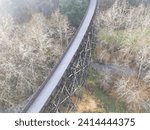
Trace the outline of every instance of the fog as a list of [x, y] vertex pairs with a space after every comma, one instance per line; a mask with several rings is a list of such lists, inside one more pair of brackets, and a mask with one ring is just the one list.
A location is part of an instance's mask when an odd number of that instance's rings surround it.
[[19, 22], [23, 22], [29, 20], [31, 17], [33, 13], [37, 13], [39, 12], [43, 13], [43, 15], [47, 16], [51, 14], [52, 10], [52, 7], [53, 5], [51, 1], [53, 0], [0, 0], [0, 14], [2, 15], [6, 15], [10, 14], [15, 20]]

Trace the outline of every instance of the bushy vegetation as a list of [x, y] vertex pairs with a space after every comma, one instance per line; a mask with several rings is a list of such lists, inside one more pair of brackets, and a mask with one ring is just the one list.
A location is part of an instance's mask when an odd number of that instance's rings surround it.
[[106, 78], [106, 73], [105, 75], [101, 74], [103, 73], [99, 73], [94, 70], [90, 68], [88, 72], [88, 78], [85, 86], [85, 90], [86, 88], [85, 92], [88, 91], [90, 96], [91, 95], [94, 96], [96, 99], [96, 101], [98, 105], [96, 111], [89, 111], [92, 112], [120, 112], [118, 113], [125, 112], [129, 112], [126, 106], [125, 102], [121, 101], [120, 101], [115, 97], [112, 98], [111, 93], [106, 93], [108, 92], [103, 89], [105, 85], [105, 89], [106, 87], [108, 82], [110, 82], [110, 80], [108, 79], [105, 80], [104, 76], [105, 76]]
[[63, 14], [67, 16], [70, 22], [73, 26], [77, 28], [80, 24], [82, 19], [83, 19], [84, 16], [87, 9], [89, 0], [61, 0], [60, 3], [60, 9]]
[[129, 3], [133, 6], [137, 6], [142, 3], [146, 5], [144, 6], [150, 5], [150, 0], [128, 0]]
[[[117, 0], [98, 0], [99, 5], [99, 9], [102, 10], [106, 10], [110, 8], [115, 2]], [[132, 6], [139, 6], [140, 4], [144, 4], [145, 6], [149, 6], [150, 4], [150, 0], [127, 0], [128, 3]], [[119, 1], [121, 2], [122, 0]]]
[[[115, 98], [117, 94], [119, 100], [123, 100], [127, 103], [130, 110], [134, 112], [146, 112], [150, 111], [150, 7], [146, 7], [143, 3], [138, 6], [133, 6], [126, 0], [116, 0], [112, 7], [107, 10], [97, 13], [96, 19], [96, 23], [98, 30], [98, 36], [97, 34], [98, 41], [96, 49], [96, 53], [95, 58], [99, 63], [104, 64], [112, 64], [130, 68], [134, 73], [136, 70], [136, 73], [129, 75], [122, 73], [121, 75], [111, 74], [107, 75], [107, 83], [110, 79], [109, 85], [111, 89], [111, 95], [115, 96]], [[106, 76], [101, 75], [99, 79], [104, 80]]]
[[98, 4], [99, 10], [104, 10], [102, 11], [106, 10], [112, 6], [115, 1], [116, 0], [98, 0]]
[[63, 16], [60, 12], [56, 11], [49, 19], [43, 16], [42, 14], [38, 13], [33, 14], [30, 21], [22, 24], [16, 24], [11, 16], [5, 15], [0, 16], [0, 74], [0, 106], [3, 106], [7, 112], [8, 108], [14, 107], [24, 101], [31, 96], [36, 89], [42, 84], [47, 77], [50, 72], [59, 59], [68, 43], [68, 39], [69, 40], [73, 33], [72, 27], [69, 24], [67, 18]]

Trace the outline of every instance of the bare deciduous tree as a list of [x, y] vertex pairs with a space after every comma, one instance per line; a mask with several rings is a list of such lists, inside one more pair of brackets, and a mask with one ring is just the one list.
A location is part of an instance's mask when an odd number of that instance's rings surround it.
[[69, 38], [73, 35], [73, 30], [70, 26], [66, 17], [64, 17], [59, 11], [55, 11], [49, 19], [45, 17], [39, 13], [35, 13], [32, 17], [30, 21], [23, 24], [16, 24], [11, 16], [1, 16], [0, 19], [0, 77], [0, 105], [7, 108], [6, 110], [9, 108], [14, 107], [29, 98], [33, 93], [44, 81], [47, 77], [51, 70], [57, 62], [62, 54], [68, 43]]
[[[129, 4], [127, 0], [116, 0], [113, 6], [107, 10], [97, 13], [96, 22], [97, 28], [99, 28], [98, 33], [99, 44], [97, 44], [96, 51], [96, 60], [101, 63], [108, 64], [116, 64], [120, 66], [127, 66], [134, 70], [136, 70], [136, 74], [127, 76], [123, 74], [120, 78], [115, 75], [118, 79], [113, 81], [110, 87], [112, 88], [112, 93], [115, 93], [120, 99], [124, 101], [128, 104], [129, 108], [136, 112], [145, 110], [146, 111], [150, 111], [150, 77], [150, 72], [149, 74], [150, 68], [150, 7], [145, 7], [143, 3], [137, 7], [134, 7]], [[110, 78], [106, 77], [112, 82], [111, 73]], [[105, 82], [105, 76], [99, 78], [104, 78]]]

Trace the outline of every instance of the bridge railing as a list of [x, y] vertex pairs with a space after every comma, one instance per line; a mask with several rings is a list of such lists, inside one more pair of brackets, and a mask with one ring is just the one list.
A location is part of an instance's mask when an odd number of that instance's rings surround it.
[[87, 10], [86, 14], [77, 32], [74, 37], [71, 41], [70, 44], [61, 58], [59, 62], [55, 67], [52, 72], [41, 86], [34, 94], [26, 105], [23, 111], [21, 112], [26, 113], [51, 112], [66, 112], [75, 111], [76, 107], [75, 104], [75, 100], [78, 95], [78, 91], [79, 87], [83, 85], [86, 77], [86, 72], [87, 68], [89, 65], [91, 57], [91, 53], [93, 45], [94, 37], [94, 28], [92, 22], [95, 13], [97, 2], [97, 0], [90, 0], [89, 6]]

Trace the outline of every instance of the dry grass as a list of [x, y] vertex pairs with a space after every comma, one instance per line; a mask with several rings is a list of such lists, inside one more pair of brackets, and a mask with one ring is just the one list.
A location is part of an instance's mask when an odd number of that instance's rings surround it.
[[[121, 0], [116, 0], [113, 6], [108, 10], [97, 13], [96, 22], [98, 30], [98, 40], [99, 44], [97, 44], [96, 50], [96, 54], [95, 58], [98, 62], [106, 64], [114, 64], [122, 66], [127, 66], [137, 71], [137, 75], [133, 77], [129, 75], [127, 78], [125, 75], [123, 75], [117, 79], [113, 80], [113, 83], [110, 85], [113, 89], [112, 93], [118, 94], [119, 99], [124, 100], [128, 104], [129, 108], [135, 112], [146, 111], [150, 111], [150, 90], [149, 92], [150, 86], [150, 7], [146, 7], [143, 5], [139, 5], [138, 7], [134, 7], [130, 6], [126, 0], [119, 1]], [[112, 80], [112, 77], [109, 78]]]
[[150, 64], [150, 36], [150, 8], [147, 8], [142, 5], [138, 7], [133, 7], [131, 6], [124, 0], [121, 2], [117, 0], [116, 0], [115, 4], [109, 10], [98, 13], [96, 19], [97, 28], [99, 28], [98, 35], [99, 43], [101, 43], [97, 45], [96, 52], [96, 59], [100, 61], [98, 62], [109, 63], [113, 63], [123, 65], [128, 65], [132, 67], [142, 70], [144, 66], [144, 69], [149, 68]]
[[77, 112], [83, 113], [87, 113], [91, 112], [89, 113], [96, 112], [105, 112], [105, 110], [103, 106], [103, 103], [99, 101], [96, 101], [99, 99], [97, 99], [92, 95], [90, 95], [92, 94], [88, 92], [90, 91], [85, 90], [83, 95], [80, 101], [77, 105]]
[[143, 28], [148, 27], [150, 26], [150, 9], [147, 7], [146, 7], [143, 5], [142, 4], [137, 7], [133, 7], [129, 5], [129, 3], [125, 0], [119, 1], [121, 0], [116, 0], [112, 7], [109, 9], [105, 11], [101, 11], [97, 16], [98, 16], [96, 20], [97, 24], [97, 26], [101, 27], [105, 27], [111, 29], [111, 30], [118, 29], [132, 29], [139, 28], [139, 27], [143, 29]]
[[67, 18], [62, 15], [57, 11], [49, 19], [44, 17], [42, 14], [33, 14], [32, 19], [28, 23], [20, 24], [16, 24], [11, 16], [1, 16], [0, 19], [0, 77], [0, 104], [4, 106], [4, 108], [7, 103], [7, 108], [13, 107], [27, 99], [42, 83], [50, 72], [59, 59], [68, 43], [69, 38], [73, 35], [73, 29], [69, 25]]

